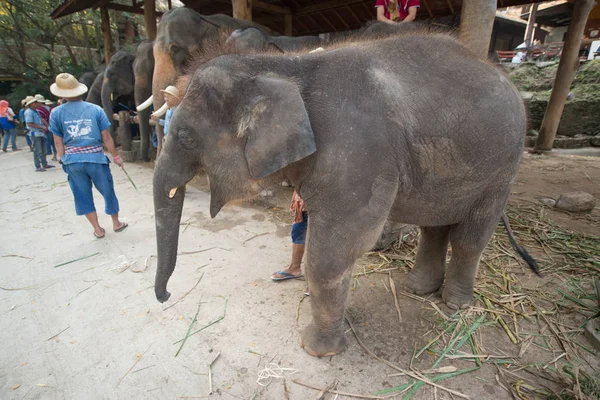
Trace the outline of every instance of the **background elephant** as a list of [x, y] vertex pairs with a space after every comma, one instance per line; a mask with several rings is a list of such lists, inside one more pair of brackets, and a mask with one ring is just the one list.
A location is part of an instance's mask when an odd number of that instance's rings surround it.
[[[207, 16], [203, 16], [189, 8], [177, 8], [165, 12], [160, 21], [156, 39], [154, 43], [154, 55], [155, 65], [152, 83], [153, 87], [154, 109], [158, 110], [164, 103], [163, 95], [160, 91], [170, 85], [175, 85], [178, 77], [184, 74], [186, 66], [195, 53], [202, 53], [206, 45], [217, 38], [225, 31], [231, 31], [239, 28], [252, 27], [258, 27], [270, 33], [269, 29], [248, 21], [238, 20], [228, 16], [219, 14]], [[158, 154], [162, 146], [163, 131], [161, 126], [157, 126]]]
[[101, 96], [102, 90], [102, 86], [104, 79], [104, 70], [102, 70], [95, 78], [91, 86], [88, 86], [88, 92], [86, 97], [86, 101], [97, 105], [102, 107], [102, 100]]
[[95, 79], [98, 75], [98, 71], [89, 71], [84, 73], [80, 76], [78, 80], [79, 82], [84, 84], [90, 89]]
[[[155, 290], [158, 301], [168, 300], [167, 283], [176, 265], [178, 238], [186, 184], [202, 167], [209, 177], [211, 196], [210, 213], [213, 218], [227, 202], [248, 197], [285, 178], [296, 187], [310, 216], [305, 270], [311, 295], [312, 321], [302, 334], [302, 345], [310, 355], [323, 356], [340, 353], [346, 346], [343, 318], [355, 260], [375, 244], [387, 219], [421, 226], [421, 236], [414, 266], [409, 276], [409, 287], [419, 294], [437, 291], [444, 285], [442, 296], [447, 305], [455, 309], [471, 302], [479, 259], [500, 220], [522, 155], [526, 126], [526, 111], [519, 93], [502, 72], [472, 54], [453, 38], [437, 34], [411, 33], [409, 39], [399, 36], [337, 48], [332, 51], [289, 57], [284, 55], [220, 56], [200, 66], [192, 76], [184, 99], [175, 112], [163, 153], [157, 160], [153, 184], [158, 257]], [[446, 268], [447, 245], [452, 244], [452, 258]]]
[[[145, 40], [140, 43], [137, 49], [133, 66], [135, 81], [134, 94], [136, 106], [139, 106], [152, 97], [152, 80], [154, 69], [153, 41]], [[146, 108], [138, 111], [138, 120], [140, 135], [140, 151], [139, 158], [144, 161], [150, 161], [149, 152], [151, 137], [151, 128], [149, 123], [150, 117], [150, 108]]]
[[225, 43], [232, 45], [236, 49], [241, 52], [247, 53], [252, 52], [262, 52], [275, 51], [283, 53], [294, 52], [304, 52], [312, 50], [324, 45], [324, 41], [316, 36], [301, 36], [297, 37], [279, 36], [271, 36], [259, 29], [253, 27], [234, 30]]
[[109, 64], [105, 70], [101, 93], [102, 106], [111, 124], [110, 132], [114, 139], [116, 139], [114, 130], [113, 111], [114, 107], [118, 104], [122, 104], [128, 108], [133, 108], [134, 81], [135, 82], [133, 69], [134, 55], [122, 51], [118, 51], [112, 56]]

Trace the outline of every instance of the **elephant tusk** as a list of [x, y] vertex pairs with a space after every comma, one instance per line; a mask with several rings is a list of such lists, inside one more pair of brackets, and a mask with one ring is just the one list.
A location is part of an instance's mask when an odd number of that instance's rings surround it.
[[114, 101], [113, 94], [111, 91], [110, 96], [110, 100], [113, 101]]
[[153, 116], [160, 117], [164, 115], [168, 109], [168, 107], [167, 103], [164, 103], [163, 106], [162, 106], [152, 114]]
[[169, 198], [173, 198], [175, 195], [178, 189], [177, 187], [173, 188], [172, 188], [169, 193]]
[[147, 108], [151, 105], [152, 105], [153, 100], [153, 96], [150, 96], [148, 99], [138, 106], [137, 106], [136, 110], [139, 112], [144, 110]]

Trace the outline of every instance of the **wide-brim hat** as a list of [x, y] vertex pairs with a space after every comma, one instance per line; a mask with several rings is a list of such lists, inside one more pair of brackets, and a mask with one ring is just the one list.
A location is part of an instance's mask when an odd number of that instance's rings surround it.
[[177, 97], [179, 97], [179, 93], [176, 87], [171, 85], [169, 86], [167, 86], [167, 88], [163, 90], [161, 90], [161, 92], [170, 94], [171, 95]]
[[39, 102], [39, 100], [34, 97], [33, 97], [25, 103], [25, 106], [28, 106], [36, 102]]
[[53, 105], [54, 103], [52, 100], [46, 99], [44, 103], [47, 105]]
[[52, 94], [58, 97], [64, 97], [69, 98], [78, 97], [89, 91], [86, 85], [79, 82], [73, 75], [66, 73], [61, 73], [56, 77], [56, 81], [50, 86], [50, 90]]
[[26, 98], [22, 100], [21, 104], [26, 106], [29, 101], [35, 97], [31, 96], [26, 96]]
[[44, 102], [45, 101], [45, 97], [44, 96], [40, 94], [37, 94], [33, 97], [36, 99], [41, 102]]

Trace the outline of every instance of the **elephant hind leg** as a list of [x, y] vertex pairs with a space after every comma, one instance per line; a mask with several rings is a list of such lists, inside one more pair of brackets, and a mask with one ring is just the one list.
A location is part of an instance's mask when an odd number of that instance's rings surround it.
[[467, 218], [450, 229], [449, 237], [452, 248], [452, 256], [447, 269], [442, 297], [448, 307], [455, 309], [464, 308], [470, 304], [473, 296], [474, 288], [480, 257], [492, 236], [499, 221], [508, 194], [501, 194], [497, 196], [491, 196], [489, 200], [481, 202], [479, 208], [473, 211]]
[[435, 292], [441, 287], [444, 281], [446, 258], [448, 247], [450, 226], [441, 226], [439, 227], [420, 227], [421, 233], [414, 267], [409, 274], [408, 279], [408, 285], [413, 292], [420, 295]]

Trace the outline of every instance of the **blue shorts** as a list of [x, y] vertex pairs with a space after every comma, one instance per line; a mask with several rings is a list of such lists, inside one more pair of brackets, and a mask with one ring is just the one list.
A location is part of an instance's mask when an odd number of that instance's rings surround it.
[[305, 244], [307, 228], [308, 224], [308, 216], [307, 212], [303, 211], [302, 214], [302, 218], [303, 218], [302, 222], [292, 224], [291, 236], [293, 244], [298, 244], [300, 245]]
[[75, 206], [77, 215], [85, 215], [96, 211], [94, 204], [92, 192], [92, 183], [105, 199], [105, 214], [112, 215], [119, 213], [119, 204], [114, 189], [113, 178], [108, 164], [90, 163], [73, 163], [62, 166], [68, 176], [68, 181], [74, 197]]

